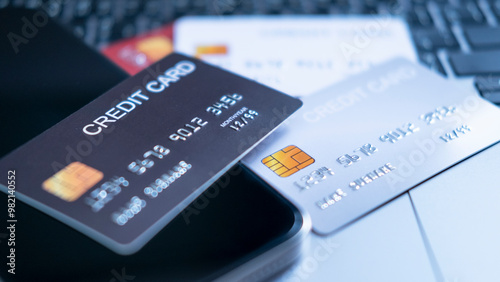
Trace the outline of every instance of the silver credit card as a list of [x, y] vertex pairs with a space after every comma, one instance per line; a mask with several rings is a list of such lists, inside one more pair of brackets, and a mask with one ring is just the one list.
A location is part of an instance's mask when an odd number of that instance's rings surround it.
[[314, 231], [320, 234], [327, 234], [352, 221], [462, 160], [500, 140], [500, 110], [476, 95], [456, 89], [452, 83], [424, 68], [403, 59], [396, 59], [383, 65], [334, 85], [304, 99], [304, 105], [293, 118], [244, 158], [243, 163], [289, 199], [310, 213]]

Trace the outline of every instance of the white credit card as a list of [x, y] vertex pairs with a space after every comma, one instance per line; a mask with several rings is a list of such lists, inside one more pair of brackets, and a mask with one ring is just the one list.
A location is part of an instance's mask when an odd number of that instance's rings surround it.
[[304, 105], [289, 121], [287, 125], [279, 129], [243, 159], [243, 163], [286, 197], [310, 213], [314, 231], [320, 234], [327, 234], [358, 218], [460, 161], [500, 140], [500, 109], [473, 94], [454, 88], [454, 84], [423, 67], [402, 59], [396, 59], [362, 74], [354, 76], [303, 99]]
[[174, 26], [174, 49], [179, 52], [195, 56], [209, 62], [294, 96], [306, 96], [319, 90], [348, 76], [365, 70], [372, 66], [396, 57], [403, 57], [415, 62], [417, 58], [406, 23], [402, 19], [388, 16], [245, 16], [216, 17], [212, 16], [194, 16], [179, 19]]

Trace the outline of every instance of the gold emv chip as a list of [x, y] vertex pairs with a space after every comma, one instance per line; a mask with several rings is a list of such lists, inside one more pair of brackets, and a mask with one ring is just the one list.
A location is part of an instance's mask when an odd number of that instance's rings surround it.
[[292, 145], [290, 145], [281, 150], [276, 152], [262, 160], [262, 163], [268, 167], [278, 175], [281, 177], [285, 177], [289, 176], [310, 165], [316, 161], [313, 158], [297, 147]]
[[103, 178], [103, 173], [91, 167], [79, 162], [73, 162], [48, 179], [43, 182], [42, 186], [44, 190], [66, 201], [71, 202], [76, 200], [96, 184]]

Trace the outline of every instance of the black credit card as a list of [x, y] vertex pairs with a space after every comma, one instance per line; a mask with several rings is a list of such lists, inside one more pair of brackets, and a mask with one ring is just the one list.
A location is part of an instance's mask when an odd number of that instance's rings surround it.
[[[302, 105], [301, 101], [257, 83], [183, 55], [172, 54], [138, 74], [124, 81], [89, 104], [0, 160], [0, 168], [7, 176], [0, 180], [0, 189], [8, 194], [10, 199], [19, 199], [69, 225], [120, 254], [130, 254], [138, 250], [212, 183]], [[8, 212], [12, 222], [16, 222], [15, 208]], [[14, 174], [15, 182], [8, 180]]]

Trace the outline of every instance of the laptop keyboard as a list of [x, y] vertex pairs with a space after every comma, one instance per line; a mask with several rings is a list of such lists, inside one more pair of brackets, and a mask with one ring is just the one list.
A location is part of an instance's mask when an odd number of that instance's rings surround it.
[[[457, 78], [474, 78], [474, 85], [482, 96], [500, 105], [500, 0], [321, 0], [205, 0], [149, 1], [127, 0], [116, 1], [102, 0], [51, 0], [47, 1], [35, 0], [0, 0], [0, 7], [12, 6], [44, 9], [52, 17], [72, 29], [73, 33], [91, 46], [98, 48], [116, 40], [133, 36], [161, 26], [185, 15], [209, 15], [290, 14], [389, 14], [402, 16], [407, 20], [421, 62], [442, 75]], [[445, 68], [443, 62], [451, 67]]]

